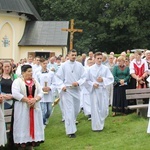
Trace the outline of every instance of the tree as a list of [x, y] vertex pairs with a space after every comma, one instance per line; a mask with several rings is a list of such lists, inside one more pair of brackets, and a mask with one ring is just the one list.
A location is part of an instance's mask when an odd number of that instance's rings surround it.
[[150, 37], [150, 22], [148, 18], [150, 14], [150, 9], [149, 11], [150, 5], [149, 0], [143, 0], [145, 1], [139, 0], [93, 0], [95, 1], [87, 0], [66, 0], [64, 1], [60, 0], [54, 1], [56, 0], [32, 0], [34, 5], [37, 7], [43, 20], [59, 21], [66, 20], [75, 19], [75, 28], [83, 28], [83, 33], [74, 33], [74, 47], [82, 53], [90, 50], [97, 51], [104, 51], [109, 52], [111, 51], [120, 52], [127, 49], [140, 48], [148, 48], [150, 45], [149, 41]]

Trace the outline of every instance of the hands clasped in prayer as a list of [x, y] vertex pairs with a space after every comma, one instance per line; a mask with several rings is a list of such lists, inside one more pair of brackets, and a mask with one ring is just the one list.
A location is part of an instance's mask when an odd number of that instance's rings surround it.
[[3, 99], [10, 100], [13, 98], [11, 94], [4, 94], [2, 95]]
[[62, 89], [65, 93], [66, 91], [66, 87], [63, 87]]
[[35, 104], [37, 100], [35, 99], [37, 98], [27, 98], [26, 96], [25, 101], [28, 105], [30, 107], [34, 107]]
[[5, 100], [11, 100], [13, 98], [11, 94], [4, 94], [0, 95], [0, 103], [1, 103]]
[[122, 85], [124, 85], [124, 80], [122, 78], [120, 81], [121, 86]]
[[144, 84], [145, 82], [142, 77], [137, 77], [136, 79], [139, 84]]
[[50, 87], [44, 87], [41, 89], [45, 92], [47, 92], [51, 91], [51, 88]]
[[[103, 82], [103, 78], [102, 77], [98, 77], [96, 81], [99, 82]], [[94, 88], [98, 88], [99, 86], [99, 84], [97, 83], [95, 83], [93, 84]]]
[[79, 86], [78, 82], [74, 82], [73, 81], [72, 86], [75, 87]]

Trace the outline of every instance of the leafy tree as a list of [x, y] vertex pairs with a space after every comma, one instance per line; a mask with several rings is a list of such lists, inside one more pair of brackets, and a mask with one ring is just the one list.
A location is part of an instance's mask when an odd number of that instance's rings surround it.
[[81, 52], [79, 53], [88, 52], [89, 50], [98, 51], [105, 51], [107, 52], [114, 51], [119, 54], [120, 52], [128, 49], [139, 48], [149, 48], [150, 44], [149, 42], [150, 36], [150, 22], [148, 18], [150, 15], [150, 5], [149, 0], [93, 0], [95, 1], [87, 0], [56, 0], [58, 1], [52, 0], [31, 0], [39, 12], [43, 20], [60, 21], [66, 20], [75, 19], [75, 28], [82, 28], [84, 33], [74, 33], [74, 47]]

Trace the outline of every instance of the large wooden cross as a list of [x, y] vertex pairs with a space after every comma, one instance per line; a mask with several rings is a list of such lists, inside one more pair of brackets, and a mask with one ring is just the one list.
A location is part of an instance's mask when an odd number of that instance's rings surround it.
[[83, 32], [83, 30], [81, 29], [74, 29], [74, 19], [71, 19], [71, 22], [70, 29], [63, 28], [62, 31], [65, 31], [70, 32], [70, 50], [74, 49], [73, 48], [73, 36], [75, 32]]

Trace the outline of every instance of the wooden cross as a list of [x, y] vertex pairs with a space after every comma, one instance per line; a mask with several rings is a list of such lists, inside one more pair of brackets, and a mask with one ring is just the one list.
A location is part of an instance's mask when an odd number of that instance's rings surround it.
[[74, 49], [73, 48], [73, 34], [76, 32], [83, 32], [83, 30], [81, 29], [74, 29], [74, 19], [71, 19], [71, 23], [70, 27], [71, 25], [70, 29], [67, 29], [63, 28], [62, 31], [66, 31], [70, 32], [70, 50]]

